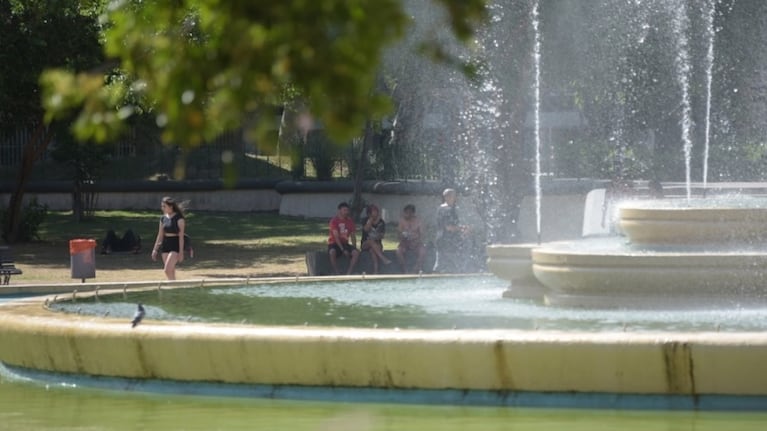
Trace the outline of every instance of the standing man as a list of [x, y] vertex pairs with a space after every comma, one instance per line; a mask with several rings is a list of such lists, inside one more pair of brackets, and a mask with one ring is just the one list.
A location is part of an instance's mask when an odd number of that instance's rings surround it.
[[468, 226], [460, 224], [456, 206], [457, 194], [454, 189], [448, 188], [443, 191], [443, 204], [438, 208], [437, 215], [437, 230], [436, 239], [437, 259], [433, 272], [444, 273], [464, 272], [467, 258], [469, 253], [467, 249], [465, 240], [470, 230]]
[[338, 210], [336, 216], [331, 219], [329, 223], [329, 232], [328, 247], [329, 259], [335, 275], [340, 274], [337, 263], [338, 256], [343, 255], [350, 258], [350, 263], [348, 268], [347, 275], [351, 274], [359, 258], [359, 251], [356, 247], [355, 223], [350, 216], [350, 210], [349, 205], [345, 202], [341, 202], [337, 208]]

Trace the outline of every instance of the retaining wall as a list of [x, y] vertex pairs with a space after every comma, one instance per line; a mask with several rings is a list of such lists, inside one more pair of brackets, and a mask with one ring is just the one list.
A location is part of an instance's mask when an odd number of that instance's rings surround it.
[[40, 297], [0, 304], [0, 360], [8, 365], [56, 372], [143, 379], [318, 387], [489, 391], [493, 403], [512, 402], [520, 394], [615, 394], [609, 398], [615, 403], [624, 395], [676, 396], [659, 408], [677, 404], [697, 409], [707, 396], [736, 396], [734, 403], [758, 409], [766, 408], [767, 375], [762, 372], [767, 351], [767, 335], [760, 333], [659, 333], [523, 331], [517, 330], [405, 330], [210, 324], [146, 320], [133, 329], [127, 319], [80, 316], [47, 311]]
[[[96, 208], [102, 210], [157, 210], [163, 196], [171, 196], [180, 201], [188, 201], [190, 210], [213, 211], [274, 212], [287, 216], [330, 219], [335, 213], [338, 203], [351, 201], [354, 185], [349, 181], [325, 181], [247, 180], [228, 186], [219, 181], [168, 181], [103, 182], [90, 186], [97, 194]], [[556, 180], [545, 183], [541, 205], [541, 240], [546, 241], [577, 238], [582, 235], [585, 197], [590, 190], [602, 186], [603, 182], [588, 180]], [[406, 204], [414, 204], [426, 227], [428, 237], [433, 237], [432, 231], [437, 209], [441, 203], [442, 185], [435, 182], [393, 182], [369, 181], [364, 184], [362, 197], [366, 202], [378, 204], [385, 220], [394, 227], [402, 209]], [[28, 185], [25, 201], [36, 199], [53, 210], [64, 211], [71, 209], [72, 195], [71, 182], [33, 182]], [[537, 225], [534, 196], [527, 196], [521, 204], [518, 228], [522, 241], [537, 241]], [[471, 196], [462, 195], [458, 201], [459, 215], [464, 223], [472, 224], [475, 230], [481, 232], [484, 228], [482, 221], [486, 214], [486, 209], [476, 207]], [[8, 202], [11, 184], [0, 184], [0, 202]]]

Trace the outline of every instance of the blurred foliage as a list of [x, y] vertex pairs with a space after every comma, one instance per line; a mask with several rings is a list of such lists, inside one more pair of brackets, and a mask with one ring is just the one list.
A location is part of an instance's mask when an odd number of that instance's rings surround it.
[[[38, 82], [41, 73], [48, 68], [62, 68], [74, 72], [94, 67], [102, 62], [99, 33], [101, 29], [96, 18], [93, 1], [0, 0], [0, 129], [5, 131], [40, 123], [43, 119], [42, 97]], [[85, 80], [78, 83], [68, 80], [61, 85], [73, 85], [93, 86], [92, 80]], [[103, 79], [94, 85], [100, 85]]]
[[[170, 148], [182, 153], [195, 146], [207, 146], [220, 132], [246, 124], [245, 141], [259, 152], [293, 157], [293, 176], [305, 177], [303, 155], [311, 159], [315, 170], [323, 178], [336, 155], [327, 153], [326, 141], [349, 146], [367, 119], [386, 123], [386, 137], [377, 140], [365, 153], [365, 178], [433, 178], [470, 187], [491, 184], [501, 191], [531, 180], [532, 126], [527, 122], [533, 105], [531, 0], [379, 0], [254, 1], [189, 0], [160, 3], [131, 0], [81, 2], [52, 2], [64, 15], [101, 16], [95, 28], [101, 29], [107, 60], [81, 74], [67, 65], [46, 75], [46, 106], [52, 116], [76, 109], [79, 135], [106, 140], [129, 118], [149, 118]], [[767, 51], [758, 49], [764, 39], [767, 2], [726, 0], [571, 1], [549, 0], [540, 2], [542, 113], [575, 112], [582, 121], [572, 128], [545, 135], [547, 176], [648, 178], [675, 181], [684, 179], [679, 52], [682, 43], [688, 47], [693, 179], [701, 178], [706, 121], [706, 64], [709, 10], [715, 35], [711, 113], [710, 180], [762, 180], [767, 162], [767, 93], [763, 71]], [[312, 128], [295, 124], [283, 143], [274, 137], [278, 114], [274, 106], [286, 106], [300, 119], [311, 113]], [[0, 8], [33, 8], [50, 2], [0, 0]], [[10, 67], [0, 61], [0, 68], [23, 68], [26, 54], [17, 49]], [[482, 103], [492, 107], [467, 120], [465, 112]], [[0, 97], [10, 97], [13, 80], [0, 81]], [[14, 40], [0, 33], [2, 49], [10, 50]], [[487, 197], [488, 202], [512, 200], [498, 192]], [[325, 130], [323, 139], [306, 138], [317, 129]], [[467, 84], [466, 70], [474, 72], [474, 84]], [[93, 21], [82, 26], [92, 33]]]
[[[151, 109], [162, 132], [163, 141], [187, 148], [198, 146], [227, 130], [241, 126], [246, 115], [256, 119], [247, 123], [255, 136], [262, 137], [273, 124], [273, 108], [297, 97], [307, 101], [309, 110], [323, 125], [334, 140], [344, 143], [360, 131], [367, 118], [380, 116], [390, 110], [388, 97], [371, 93], [382, 49], [402, 37], [411, 19], [403, 10], [403, 0], [323, 0], [301, 1], [265, 0], [256, 1], [188, 0], [168, 2], [112, 1], [103, 13], [105, 55], [117, 62], [109, 72], [74, 73], [66, 69], [51, 70], [42, 76], [45, 88], [44, 103], [49, 120], [74, 109], [79, 113], [75, 125], [78, 138], [105, 140], [119, 131], [124, 119], [138, 110]], [[484, 17], [485, 0], [435, 0], [434, 7], [440, 4], [446, 7], [453, 31], [464, 41], [471, 36], [473, 27]], [[447, 61], [452, 57], [436, 48], [429, 50], [430, 41], [424, 40], [423, 47], [435, 57]]]

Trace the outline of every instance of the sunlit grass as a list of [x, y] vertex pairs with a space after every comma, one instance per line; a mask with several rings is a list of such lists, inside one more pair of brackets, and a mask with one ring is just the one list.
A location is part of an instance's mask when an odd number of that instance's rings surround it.
[[[196, 245], [205, 244], [227, 246], [251, 246], [261, 244], [280, 246], [287, 252], [324, 244], [326, 237], [327, 222], [323, 220], [314, 220], [285, 217], [270, 213], [202, 212], [197, 211], [186, 214], [187, 231]], [[114, 229], [119, 236], [129, 228], [141, 236], [143, 243], [154, 240], [158, 230], [161, 213], [149, 211], [97, 211], [93, 216], [79, 223], [75, 221], [69, 212], [50, 212], [39, 233], [42, 243], [56, 243], [74, 238], [103, 238], [107, 230]]]
[[[308, 219], [280, 216], [275, 213], [251, 213], [194, 211], [187, 214], [187, 229], [195, 249], [195, 259], [189, 259], [180, 266], [179, 278], [197, 278], [239, 276], [290, 276], [306, 274], [305, 253], [311, 251], [326, 250], [327, 244], [329, 214], [327, 219]], [[52, 211], [39, 230], [40, 241], [12, 245], [17, 264], [25, 273], [13, 278], [11, 283], [71, 283], [68, 241], [77, 238], [94, 238], [100, 244], [108, 229], [114, 229], [119, 237], [129, 228], [141, 236], [143, 249], [139, 255], [120, 253], [109, 255], [96, 255], [97, 281], [126, 281], [155, 280], [164, 278], [160, 263], [150, 260], [150, 252], [158, 229], [161, 212], [155, 211], [97, 211], [93, 216], [77, 224], [70, 212]], [[388, 239], [384, 241], [385, 249], [396, 249], [392, 227]], [[357, 233], [358, 247], [361, 235]]]

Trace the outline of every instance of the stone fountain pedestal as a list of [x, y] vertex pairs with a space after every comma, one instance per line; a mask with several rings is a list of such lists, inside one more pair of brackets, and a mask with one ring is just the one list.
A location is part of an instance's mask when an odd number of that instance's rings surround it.
[[767, 253], [722, 251], [718, 252], [584, 252], [568, 249], [567, 244], [550, 244], [533, 251], [533, 271], [540, 282], [547, 286], [546, 302], [551, 305], [574, 307], [646, 307], [655, 308], [687, 306], [699, 307], [715, 303], [741, 306], [755, 300], [764, 302], [765, 287], [767, 283]]
[[[532, 271], [536, 280], [542, 284], [545, 302], [552, 305], [574, 307], [657, 307], [703, 306], [715, 304], [738, 306], [767, 302], [767, 201], [756, 199], [720, 199], [706, 200], [684, 200], [644, 201], [624, 203], [619, 210], [620, 227], [625, 237], [598, 238], [547, 243], [530, 248]], [[515, 277], [522, 278], [522, 263], [499, 257], [496, 264], [487, 263], [498, 277], [511, 280], [513, 289]]]
[[511, 281], [508, 287], [503, 293], [503, 297], [539, 300], [543, 300], [546, 290], [545, 286], [538, 281], [533, 272], [531, 251], [539, 245], [534, 243], [523, 243], [519, 244], [503, 244], [491, 245], [486, 248], [487, 262], [488, 269], [500, 278]]

